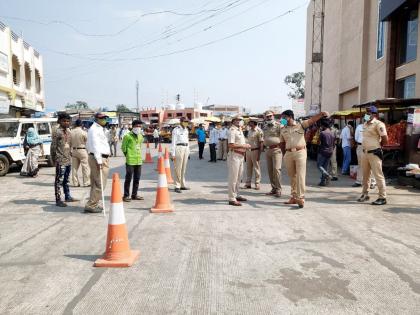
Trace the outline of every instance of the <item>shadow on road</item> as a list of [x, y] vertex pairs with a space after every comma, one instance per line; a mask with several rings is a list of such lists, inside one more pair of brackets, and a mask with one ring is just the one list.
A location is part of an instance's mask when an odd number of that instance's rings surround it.
[[102, 257], [101, 255], [84, 255], [74, 254], [70, 254], [68, 255], [63, 255], [66, 257], [76, 259], [88, 261], [94, 262], [96, 260]]

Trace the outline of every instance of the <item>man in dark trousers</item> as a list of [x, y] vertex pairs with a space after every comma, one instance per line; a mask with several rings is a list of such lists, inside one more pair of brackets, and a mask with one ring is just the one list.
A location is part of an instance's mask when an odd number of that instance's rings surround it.
[[196, 131], [197, 138], [198, 142], [199, 152], [199, 158], [200, 160], [203, 159], [203, 154], [205, 146], [206, 140], [206, 133], [204, 129], [203, 124], [200, 124], [198, 129]]
[[[126, 173], [124, 187], [124, 194], [123, 199], [125, 202], [129, 202], [132, 200], [143, 200], [144, 198], [137, 195], [138, 191], [139, 183], [141, 175], [141, 167], [143, 162], [141, 154], [142, 150], [142, 144], [144, 140], [143, 136], [141, 134], [141, 128], [142, 122], [138, 120], [134, 120], [132, 124], [132, 129], [123, 139], [122, 147], [122, 151], [126, 158]], [[130, 199], [130, 186], [133, 178], [133, 185]]]
[[327, 186], [328, 180], [332, 179], [332, 176], [327, 172], [328, 168], [331, 158], [333, 154], [335, 143], [335, 135], [331, 131], [330, 127], [331, 123], [329, 119], [324, 118], [319, 122], [321, 122], [320, 143], [317, 160], [317, 166], [321, 173], [321, 180], [318, 186]]

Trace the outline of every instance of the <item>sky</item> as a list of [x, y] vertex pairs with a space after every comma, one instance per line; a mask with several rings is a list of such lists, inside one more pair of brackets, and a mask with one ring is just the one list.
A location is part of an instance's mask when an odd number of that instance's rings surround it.
[[[261, 112], [271, 106], [289, 107], [290, 101], [287, 96], [289, 89], [284, 83], [285, 75], [305, 70], [306, 10], [308, 1], [296, 0], [156, 0], [152, 1], [134, 0], [36, 0], [1, 0], [0, 5], [0, 20], [43, 55], [46, 103], [48, 111], [60, 109], [66, 104], [80, 100], [85, 101], [93, 108], [103, 107], [114, 109], [116, 104], [125, 104], [131, 108], [136, 108], [136, 81], [139, 81], [139, 107], [152, 107], [175, 103], [175, 96], [180, 93], [182, 103], [189, 107], [196, 102], [207, 104], [233, 104], [245, 106], [255, 112]], [[296, 8], [293, 12], [283, 15]]]

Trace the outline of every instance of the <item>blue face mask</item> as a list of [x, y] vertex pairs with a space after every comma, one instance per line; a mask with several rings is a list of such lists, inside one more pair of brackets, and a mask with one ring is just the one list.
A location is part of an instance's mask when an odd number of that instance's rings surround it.
[[288, 123], [286, 119], [284, 118], [283, 117], [280, 121], [280, 124], [284, 126], [287, 126]]
[[365, 114], [364, 119], [366, 122], [370, 121], [371, 117], [369, 114]]

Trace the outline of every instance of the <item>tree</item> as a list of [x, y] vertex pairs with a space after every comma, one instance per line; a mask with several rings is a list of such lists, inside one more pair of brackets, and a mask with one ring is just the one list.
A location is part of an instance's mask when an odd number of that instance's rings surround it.
[[123, 104], [120, 104], [116, 106], [116, 111], [120, 113], [127, 112], [131, 112], [131, 111], [127, 106]]
[[87, 102], [83, 101], [76, 101], [76, 103], [74, 104], [67, 103], [67, 105], [65, 107], [66, 110], [89, 110], [89, 107]]
[[305, 76], [303, 72], [296, 72], [298, 73], [293, 73], [287, 76], [286, 77], [284, 81], [286, 85], [290, 86], [288, 87], [293, 91], [288, 93], [289, 98], [296, 99], [303, 99], [305, 96]]

